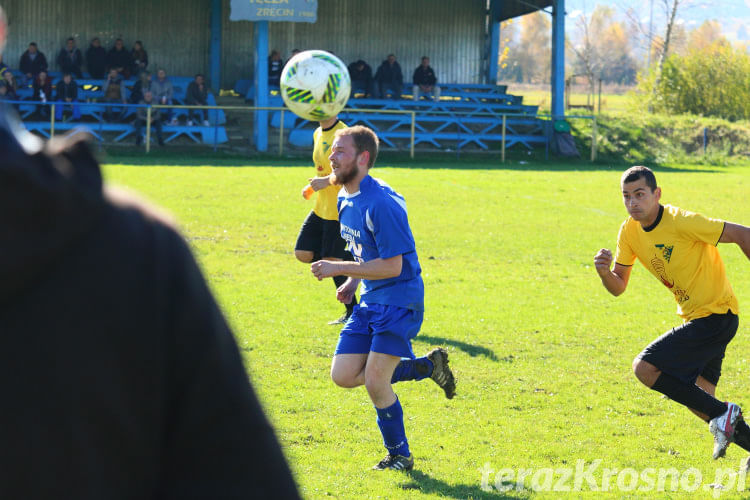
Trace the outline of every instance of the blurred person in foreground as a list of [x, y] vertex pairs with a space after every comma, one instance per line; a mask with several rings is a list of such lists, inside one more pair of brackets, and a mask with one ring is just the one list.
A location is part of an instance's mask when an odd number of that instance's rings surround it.
[[[248, 380], [236, 343], [187, 245], [164, 215], [131, 195], [103, 187], [100, 167], [82, 139], [61, 138], [43, 144], [34, 136], [21, 130], [11, 109], [0, 104], [0, 382], [5, 408], [0, 418], [0, 499], [55, 499], [300, 498], [280, 448]], [[0, 52], [5, 36], [5, 18], [0, 9]]]

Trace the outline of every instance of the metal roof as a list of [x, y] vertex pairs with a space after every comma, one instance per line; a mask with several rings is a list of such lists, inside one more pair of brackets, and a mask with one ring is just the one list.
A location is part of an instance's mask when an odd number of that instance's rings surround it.
[[492, 0], [493, 11], [499, 16], [496, 20], [502, 21], [531, 13], [554, 5], [555, 0]]

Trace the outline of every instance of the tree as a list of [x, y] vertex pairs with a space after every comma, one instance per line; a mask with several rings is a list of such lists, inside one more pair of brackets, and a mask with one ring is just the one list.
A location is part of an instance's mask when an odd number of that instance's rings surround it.
[[692, 50], [705, 50], [709, 47], [717, 42], [728, 43], [728, 40], [723, 36], [721, 26], [717, 21], [707, 20], [697, 28], [690, 32], [688, 39], [688, 48]]
[[589, 17], [585, 12], [576, 18], [576, 41], [570, 45], [574, 53], [573, 69], [575, 74], [584, 75], [587, 80], [591, 94], [595, 89], [595, 84], [598, 79], [619, 83], [634, 83], [636, 74], [636, 62], [632, 55], [632, 50], [630, 42], [631, 36], [626, 25], [614, 20], [614, 8], [598, 5]]
[[509, 67], [517, 69], [516, 76], [523, 82], [544, 82], [549, 81], [550, 70], [551, 30], [551, 22], [546, 13], [536, 12], [525, 16], [520, 19], [520, 26], [519, 41], [516, 47], [510, 49], [506, 63]]

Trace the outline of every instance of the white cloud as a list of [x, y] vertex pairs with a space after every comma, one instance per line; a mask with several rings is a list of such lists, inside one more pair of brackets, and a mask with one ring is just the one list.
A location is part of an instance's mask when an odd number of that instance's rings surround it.
[[[582, 14], [582, 10], [578, 9], [576, 9], [569, 13], [568, 16], [569, 19], [574, 19], [580, 15]], [[750, 2], [750, 0], [746, 0], [749, 2]]]

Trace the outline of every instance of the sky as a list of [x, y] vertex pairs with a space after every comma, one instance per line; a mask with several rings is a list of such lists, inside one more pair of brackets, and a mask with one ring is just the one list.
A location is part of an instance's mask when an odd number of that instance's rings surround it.
[[[684, 23], [687, 30], [691, 30], [707, 20], [716, 20], [721, 24], [725, 35], [729, 39], [735, 41], [750, 41], [750, 0], [716, 0], [712, 1], [698, 0], [681, 0], [681, 4], [678, 10], [678, 23]], [[567, 25], [571, 27], [570, 21], [582, 13], [591, 13], [598, 4], [612, 6], [623, 18], [625, 12], [630, 8], [637, 12], [642, 13], [641, 18], [644, 26], [648, 26], [650, 6], [653, 2], [654, 22], [654, 28], [656, 32], [660, 32], [665, 23], [663, 0], [613, 0], [607, 1], [585, 0], [566, 0]]]

